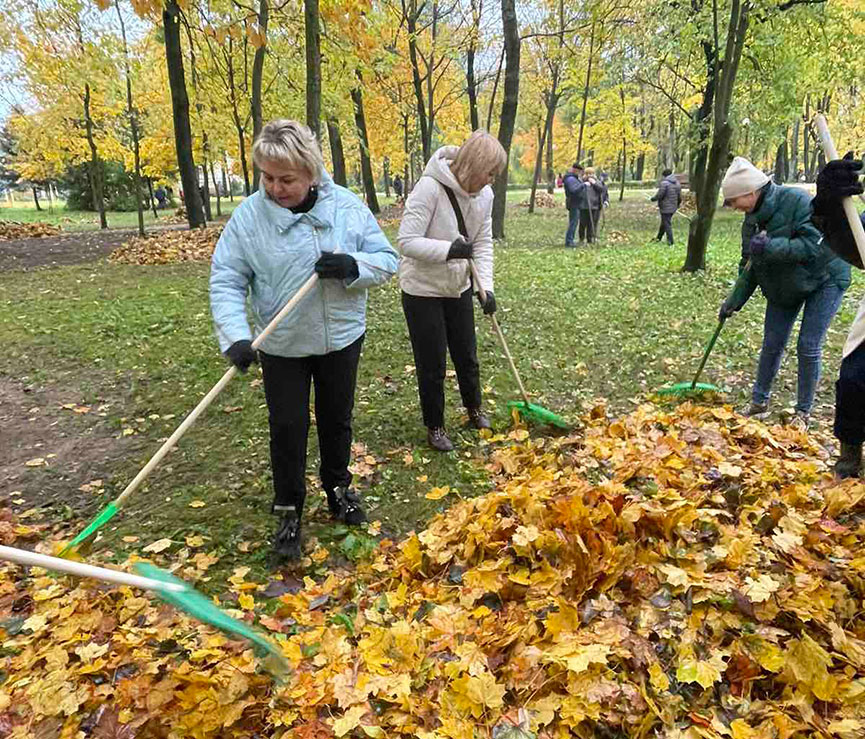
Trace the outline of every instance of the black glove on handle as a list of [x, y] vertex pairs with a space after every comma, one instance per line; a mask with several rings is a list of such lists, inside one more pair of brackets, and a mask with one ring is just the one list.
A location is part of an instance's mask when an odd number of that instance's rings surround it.
[[469, 243], [461, 236], [458, 236], [452, 243], [450, 247], [446, 258], [447, 260], [458, 259], [471, 259], [473, 255], [473, 245]]
[[353, 280], [357, 279], [359, 275], [359, 271], [357, 263], [354, 257], [349, 254], [343, 253], [324, 252], [316, 263], [314, 269], [321, 279], [349, 279]]
[[843, 159], [829, 161], [817, 177], [817, 193], [811, 204], [813, 224], [826, 236], [826, 241], [831, 249], [847, 262], [861, 269], [865, 266], [860, 255], [842, 205], [843, 198], [856, 196], [863, 193], [863, 183], [859, 180], [863, 169], [863, 161], [853, 159], [853, 152], [848, 152]]
[[241, 340], [232, 344], [224, 354], [241, 373], [246, 373], [251, 363], [258, 361], [257, 355], [255, 351], [252, 347], [252, 342], [248, 340]]
[[495, 297], [492, 291], [487, 290], [485, 293], [485, 300], [482, 300], [480, 292], [477, 293], [478, 300], [485, 315], [491, 315], [495, 313], [497, 308]]

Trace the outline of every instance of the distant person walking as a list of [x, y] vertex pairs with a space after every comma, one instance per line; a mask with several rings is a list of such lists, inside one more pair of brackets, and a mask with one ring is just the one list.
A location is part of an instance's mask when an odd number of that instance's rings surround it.
[[566, 198], [566, 205], [569, 215], [569, 220], [565, 240], [565, 247], [570, 248], [576, 247], [574, 242], [580, 218], [582, 179], [584, 169], [580, 164], [575, 162], [565, 175], [562, 180]]
[[670, 169], [664, 169], [657, 193], [651, 198], [651, 202], [657, 202], [660, 215], [660, 224], [655, 241], [660, 242], [665, 233], [668, 245], [674, 245], [674, 238], [672, 226], [672, 217], [678, 209], [681, 203], [681, 185]]
[[585, 238], [586, 243], [591, 243], [595, 240], [602, 206], [608, 202], [608, 191], [606, 187], [600, 180], [596, 179], [594, 167], [588, 167], [585, 171], [585, 175], [583, 179], [580, 200], [581, 208], [579, 226], [579, 241], [582, 245]]
[[400, 175], [396, 175], [393, 180], [393, 187], [397, 201], [403, 196], [403, 182]]

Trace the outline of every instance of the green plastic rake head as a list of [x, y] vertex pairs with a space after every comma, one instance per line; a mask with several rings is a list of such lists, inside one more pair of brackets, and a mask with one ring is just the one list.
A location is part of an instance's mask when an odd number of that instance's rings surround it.
[[285, 658], [276, 645], [255, 629], [225, 613], [210, 600], [180, 579], [161, 569], [147, 562], [139, 562], [134, 565], [136, 572], [145, 578], [180, 587], [169, 589], [156, 589], [158, 596], [171, 605], [198, 620], [208, 624], [230, 635], [242, 637], [252, 643], [266, 670], [279, 680], [288, 676], [290, 668]]
[[694, 397], [707, 392], [719, 393], [723, 392], [720, 388], [714, 385], [705, 383], [681, 382], [668, 387], [662, 388], [656, 391], [656, 395], [665, 396]]
[[508, 408], [516, 410], [524, 421], [541, 425], [549, 425], [557, 427], [564, 430], [569, 430], [570, 427], [565, 420], [553, 412], [539, 405], [523, 401], [508, 401]]

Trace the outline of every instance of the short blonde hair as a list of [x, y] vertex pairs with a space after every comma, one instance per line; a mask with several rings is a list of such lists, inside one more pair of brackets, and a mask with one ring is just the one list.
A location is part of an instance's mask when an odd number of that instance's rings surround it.
[[587, 167], [585, 170], [585, 175], [588, 176], [594, 176], [596, 171], [594, 167]]
[[480, 172], [488, 172], [494, 168], [497, 175], [502, 173], [507, 165], [507, 156], [505, 150], [495, 137], [483, 130], [475, 130], [460, 147], [450, 166], [451, 171], [461, 184], [472, 179], [472, 174]]
[[324, 170], [323, 158], [316, 137], [308, 127], [296, 121], [287, 119], [275, 119], [265, 125], [256, 139], [252, 149], [254, 162], [259, 166], [265, 161], [271, 161], [283, 163], [294, 169], [305, 170], [314, 182], [318, 182]]

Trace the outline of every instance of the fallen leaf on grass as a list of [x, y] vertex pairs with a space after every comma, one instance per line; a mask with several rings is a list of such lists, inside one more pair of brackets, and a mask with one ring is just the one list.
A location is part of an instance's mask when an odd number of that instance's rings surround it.
[[31, 467], [46, 466], [48, 465], [45, 459], [41, 457], [37, 457], [39, 458], [34, 458], [29, 460], [25, 462], [25, 466]]
[[206, 502], [199, 500], [194, 500], [188, 504], [188, 507], [193, 508], [201, 508], [206, 506]]
[[155, 541], [143, 548], [142, 552], [151, 553], [159, 553], [169, 548], [173, 543], [171, 539], [167, 538], [165, 538]]
[[443, 487], [435, 487], [428, 492], [424, 497], [431, 500], [439, 500], [447, 496], [450, 492], [450, 486], [445, 486]]

